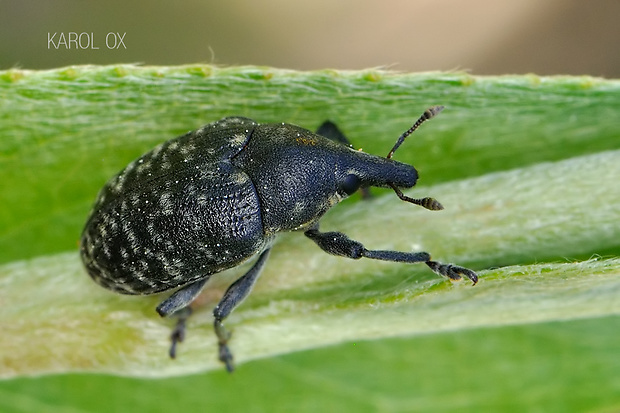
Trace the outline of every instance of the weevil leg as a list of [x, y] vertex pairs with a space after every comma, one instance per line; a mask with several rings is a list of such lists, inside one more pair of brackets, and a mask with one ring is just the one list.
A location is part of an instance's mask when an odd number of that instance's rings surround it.
[[[320, 135], [327, 138], [331, 140], [345, 145], [346, 146], [353, 148], [353, 146], [349, 140], [341, 131], [336, 124], [328, 120], [323, 122], [316, 131], [316, 134]], [[371, 198], [371, 193], [369, 187], [363, 187], [359, 189], [362, 199], [367, 200]]]
[[304, 233], [311, 239], [323, 250], [333, 255], [341, 256], [353, 259], [367, 258], [395, 262], [411, 263], [424, 262], [436, 273], [454, 280], [459, 280], [463, 274], [472, 281], [475, 286], [478, 280], [477, 274], [473, 271], [463, 267], [455, 266], [451, 264], [443, 264], [431, 260], [430, 254], [426, 252], [405, 252], [386, 250], [368, 250], [359, 242], [351, 239], [343, 233], [337, 232], [320, 232], [317, 225]]
[[434, 261], [429, 261], [425, 262], [428, 267], [436, 273], [454, 280], [460, 280], [463, 275], [472, 281], [474, 286], [478, 282], [478, 278], [477, 274], [473, 271], [464, 267], [457, 266], [452, 264], [444, 264]]
[[323, 122], [316, 131], [316, 134], [323, 136], [333, 141], [341, 143], [352, 148], [352, 144], [340, 130], [335, 123], [328, 120]]
[[176, 355], [177, 344], [183, 342], [185, 338], [186, 332], [186, 322], [192, 313], [193, 312], [190, 305], [179, 310], [172, 315], [179, 318], [170, 336], [171, 344], [169, 351], [170, 358], [175, 359]]
[[177, 344], [183, 341], [185, 337], [186, 327], [186, 322], [192, 312], [189, 306], [193, 300], [197, 297], [208, 279], [208, 277], [185, 286], [181, 288], [165, 300], [160, 303], [155, 310], [163, 317], [173, 316], [178, 317], [177, 323], [170, 336], [171, 342], [171, 346], [169, 350], [169, 354], [172, 359], [176, 358], [176, 354]]
[[228, 342], [232, 334], [223, 326], [222, 322], [247, 296], [251, 290], [259, 276], [269, 255], [270, 249], [267, 249], [261, 254], [256, 262], [249, 271], [231, 285], [227, 290], [221, 300], [215, 308], [213, 313], [215, 318], [214, 323], [214, 329], [218, 339], [219, 353], [219, 360], [225, 363], [227, 371], [231, 372], [234, 370], [233, 357], [228, 347]]
[[167, 317], [189, 305], [197, 297], [207, 281], [208, 277], [191, 283], [179, 289], [169, 297], [163, 301], [157, 306], [156, 311], [163, 317]]

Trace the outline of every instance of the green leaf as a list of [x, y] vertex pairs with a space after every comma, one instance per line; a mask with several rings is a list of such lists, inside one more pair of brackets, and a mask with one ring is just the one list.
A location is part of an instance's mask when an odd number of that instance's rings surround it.
[[[253, 406], [255, 411], [336, 409], [341, 410], [419, 411], [465, 409], [572, 411], [620, 407], [616, 335], [620, 311], [620, 253], [620, 128], [616, 119], [620, 109], [620, 82], [592, 78], [519, 76], [477, 77], [455, 73], [399, 74], [377, 71], [300, 73], [269, 68], [161, 67], [116, 66], [112, 67], [78, 67], [35, 72], [13, 70], [0, 73], [0, 168], [4, 187], [0, 197], [0, 252], [0, 376], [5, 378], [53, 373], [88, 372], [140, 377], [166, 377], [216, 369], [199, 377], [172, 378], [155, 382], [109, 376], [71, 375], [13, 379], [0, 384], [0, 409], [8, 411], [46, 411], [43, 406], [71, 406], [90, 411], [108, 411], [124, 405], [156, 412], [195, 405], [202, 398], [212, 406]], [[167, 359], [168, 335], [173, 321], [158, 318], [153, 308], [165, 297], [119, 297], [96, 286], [85, 274], [77, 254], [77, 240], [96, 192], [110, 176], [155, 144], [226, 115], [239, 114], [264, 122], [286, 121], [313, 129], [325, 119], [335, 120], [354, 143], [370, 153], [385, 155], [399, 135], [431, 104], [445, 104], [447, 109], [409, 138], [394, 157], [418, 167], [422, 180], [409, 196], [435, 196], [447, 209], [433, 213], [402, 202], [390, 191], [377, 190], [371, 202], [348, 201], [330, 211], [322, 222], [322, 229], [342, 231], [373, 249], [426, 250], [436, 259], [480, 269], [481, 280], [477, 286], [440, 280], [425, 267], [329, 257], [301, 234], [282, 235], [253, 294], [225, 322], [235, 332], [231, 344], [239, 370], [227, 378], [218, 365], [210, 312], [229, 283], [245, 269], [237, 269], [210, 281], [175, 361]], [[83, 396], [62, 393], [64, 386], [83, 388]], [[111, 393], [103, 405], [86, 396]]]

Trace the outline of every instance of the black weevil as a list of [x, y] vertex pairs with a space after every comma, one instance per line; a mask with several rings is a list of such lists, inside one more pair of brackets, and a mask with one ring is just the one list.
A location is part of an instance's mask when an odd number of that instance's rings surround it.
[[130, 164], [106, 184], [100, 192], [83, 231], [81, 242], [81, 257], [91, 277], [102, 286], [119, 293], [146, 295], [177, 289], [171, 296], [159, 304], [156, 311], [162, 316], [178, 315], [179, 320], [171, 336], [170, 357], [175, 357], [177, 343], [184, 339], [185, 322], [191, 311], [190, 306], [212, 274], [240, 265], [254, 256], [259, 256], [249, 271], [230, 286], [214, 310], [214, 328], [219, 342], [219, 357], [229, 371], [233, 370], [232, 356], [227, 345], [230, 334], [221, 323], [248, 294], [255, 283], [267, 259], [276, 235], [284, 231], [302, 231], [327, 253], [355, 259], [365, 258], [408, 263], [424, 262], [436, 273], [457, 280], [464, 275], [476, 284], [478, 275], [466, 268], [432, 261], [428, 253], [368, 250], [360, 243], [339, 232], [320, 232], [318, 221], [333, 206], [362, 187], [391, 187], [402, 200], [433, 210], [443, 209], [442, 204], [431, 198], [415, 199], [405, 196], [399, 188], [413, 188], [418, 178], [415, 167], [390, 159], [394, 152], [415, 129], [442, 110], [442, 105], [430, 108], [400, 137], [385, 159], [352, 149], [336, 126], [326, 121], [316, 133], [290, 124], [259, 124], [248, 118], [229, 117], [163, 143]]

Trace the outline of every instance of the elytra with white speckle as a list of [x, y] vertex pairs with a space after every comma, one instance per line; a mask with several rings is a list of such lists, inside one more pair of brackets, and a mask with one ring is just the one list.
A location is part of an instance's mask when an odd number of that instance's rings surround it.
[[[238, 138], [238, 131], [256, 123], [237, 117], [237, 121], [227, 122], [229, 127], [203, 133], [193, 132], [163, 144], [131, 163], [103, 188], [94, 206], [82, 237], [81, 255], [89, 273], [96, 282], [109, 289], [127, 294], [151, 294], [180, 286], [239, 264], [263, 249], [269, 241], [263, 235], [259, 201], [250, 178], [231, 163], [231, 158], [240, 151], [245, 143]], [[226, 248], [238, 251], [232, 257], [221, 252]], [[243, 202], [231, 202], [231, 196], [243, 199]], [[226, 247], [217, 247], [216, 242]]]

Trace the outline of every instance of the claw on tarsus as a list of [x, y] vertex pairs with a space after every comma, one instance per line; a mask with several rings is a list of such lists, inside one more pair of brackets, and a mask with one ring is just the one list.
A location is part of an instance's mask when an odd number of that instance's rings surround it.
[[219, 360], [224, 363], [228, 372], [231, 373], [234, 371], [233, 357], [228, 347], [226, 342], [219, 342]]
[[185, 335], [185, 323], [180, 321], [174, 329], [170, 337], [171, 341], [171, 345], [169, 351], [169, 355], [171, 359], [176, 359], [176, 354], [177, 344], [183, 342]]
[[428, 260], [426, 263], [427, 266], [436, 273], [443, 276], [450, 278], [452, 280], [461, 280], [463, 275], [473, 282], [473, 285], [476, 285], [478, 281], [478, 277], [475, 272], [466, 268], [450, 264], [442, 264], [438, 262]]
[[176, 325], [173, 330], [170, 336], [171, 344], [169, 351], [169, 355], [171, 359], [175, 359], [176, 355], [177, 347], [178, 343], [182, 343], [184, 341], [186, 334], [186, 322], [192, 311], [190, 307], [186, 307], [178, 311], [175, 315], [179, 317]]
[[231, 373], [234, 371], [233, 356], [229, 349], [228, 344], [232, 334], [230, 331], [226, 330], [222, 323], [220, 319], [215, 319], [214, 323], [214, 327], [216, 334], [218, 338], [219, 356], [219, 360], [224, 363], [228, 372]]

